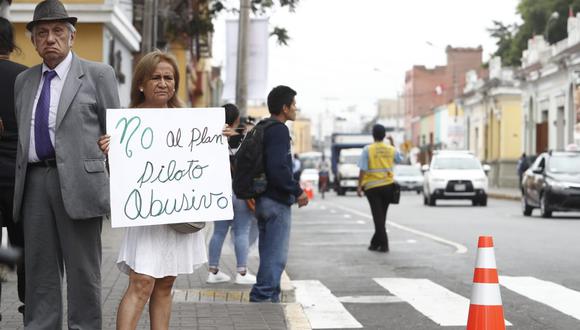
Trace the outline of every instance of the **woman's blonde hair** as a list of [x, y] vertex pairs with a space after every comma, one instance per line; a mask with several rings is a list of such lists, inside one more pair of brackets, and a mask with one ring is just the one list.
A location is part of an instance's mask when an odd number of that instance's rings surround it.
[[172, 97], [168, 101], [168, 107], [173, 108], [178, 108], [184, 106], [183, 102], [178, 98], [178, 94], [180, 78], [176, 59], [170, 54], [158, 50], [154, 50], [141, 58], [136, 66], [132, 81], [131, 92], [130, 96], [131, 98], [129, 107], [132, 108], [140, 106], [145, 100], [144, 94], [140, 90], [140, 86], [144, 85], [151, 78], [154, 71], [158, 64], [162, 62], [167, 62], [172, 66], [174, 71], [175, 91]]

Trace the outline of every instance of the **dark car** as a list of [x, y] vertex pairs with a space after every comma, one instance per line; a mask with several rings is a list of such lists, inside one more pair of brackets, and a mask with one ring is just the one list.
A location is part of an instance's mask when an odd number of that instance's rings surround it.
[[541, 216], [547, 218], [551, 217], [553, 211], [580, 211], [580, 152], [556, 151], [540, 154], [530, 168], [525, 172], [522, 181], [522, 211], [525, 216], [529, 216], [534, 208], [540, 208]]

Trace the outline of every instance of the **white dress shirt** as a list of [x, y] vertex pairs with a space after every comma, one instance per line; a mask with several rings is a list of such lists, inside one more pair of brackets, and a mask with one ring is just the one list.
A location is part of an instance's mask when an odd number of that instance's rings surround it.
[[[50, 98], [49, 115], [48, 119], [49, 123], [49, 134], [52, 145], [55, 146], [55, 129], [57, 113], [60, 98], [64, 84], [72, 63], [72, 53], [70, 50], [65, 59], [58, 65], [54, 69], [57, 75], [52, 79], [50, 89]], [[35, 116], [37, 104], [44, 84], [44, 73], [50, 69], [43, 63], [40, 81], [33, 105], [31, 120], [30, 138], [28, 158], [29, 162], [37, 162], [40, 160], [36, 154], [35, 143], [35, 131], [34, 127], [35, 123]]]

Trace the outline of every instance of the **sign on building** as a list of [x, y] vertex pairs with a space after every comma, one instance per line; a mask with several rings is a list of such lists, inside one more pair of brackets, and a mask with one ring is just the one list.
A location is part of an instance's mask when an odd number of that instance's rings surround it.
[[108, 133], [111, 137], [109, 156], [111, 208], [112, 227], [126, 227], [202, 221], [226, 220], [233, 218], [231, 181], [227, 138], [221, 134], [225, 119], [224, 108], [192, 108], [188, 109], [108, 109], [107, 114], [107, 123]]

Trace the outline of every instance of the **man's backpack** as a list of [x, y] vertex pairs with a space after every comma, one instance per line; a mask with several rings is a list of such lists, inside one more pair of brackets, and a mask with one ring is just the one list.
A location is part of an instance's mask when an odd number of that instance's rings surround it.
[[233, 190], [237, 198], [242, 199], [250, 199], [255, 198], [264, 193], [267, 187], [267, 181], [264, 163], [264, 145], [263, 140], [265, 130], [271, 126], [281, 123], [274, 119], [269, 118], [260, 121], [251, 131], [247, 133], [238, 150], [235, 156], [234, 165], [233, 186]]

